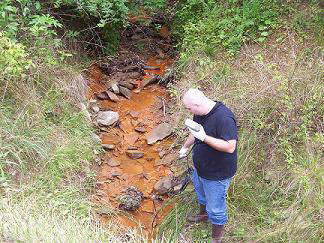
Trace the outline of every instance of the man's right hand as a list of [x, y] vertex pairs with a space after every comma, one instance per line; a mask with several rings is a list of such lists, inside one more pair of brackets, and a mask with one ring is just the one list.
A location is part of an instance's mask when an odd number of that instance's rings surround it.
[[179, 152], [179, 157], [180, 159], [186, 157], [187, 155], [188, 148], [182, 147]]

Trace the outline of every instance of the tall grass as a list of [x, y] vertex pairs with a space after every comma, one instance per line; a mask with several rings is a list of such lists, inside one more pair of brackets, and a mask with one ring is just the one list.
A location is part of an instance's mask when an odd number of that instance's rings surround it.
[[[182, 76], [177, 87], [170, 86], [170, 93], [179, 95], [189, 87], [200, 87], [211, 99], [221, 100], [233, 110], [237, 117], [239, 126], [238, 158], [238, 171], [232, 183], [229, 194], [230, 221], [227, 226], [224, 242], [321, 242], [323, 238], [322, 208], [324, 203], [322, 197], [324, 188], [323, 179], [323, 119], [324, 115], [323, 100], [323, 59], [322, 55], [323, 47], [318, 45], [315, 29], [323, 29], [323, 25], [314, 21], [314, 12], [317, 8], [312, 5], [306, 6], [286, 5], [285, 7], [302, 9], [306, 12], [298, 12], [299, 15], [304, 13], [304, 21], [310, 23], [302, 34], [290, 22], [286, 22], [286, 28], [277, 30], [270, 36], [266, 45], [250, 44], [243, 45], [239, 54], [234, 58], [227, 58], [223, 55], [209, 57], [202, 54], [188, 57], [187, 62], [181, 66]], [[185, 196], [160, 230], [170, 231], [171, 240], [180, 241], [179, 234], [186, 235], [189, 242], [207, 242], [211, 237], [210, 229], [206, 231], [206, 225], [190, 227], [184, 223], [179, 228], [167, 227], [175, 224], [175, 219], [184, 222], [183, 217], [196, 208], [192, 203], [195, 195]], [[178, 118], [180, 122], [185, 115], [184, 111]], [[177, 99], [179, 107], [181, 99]], [[308, 11], [313, 13], [307, 15]]]

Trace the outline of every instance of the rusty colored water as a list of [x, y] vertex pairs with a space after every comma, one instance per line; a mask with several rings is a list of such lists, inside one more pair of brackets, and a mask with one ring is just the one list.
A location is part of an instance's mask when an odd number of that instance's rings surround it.
[[[132, 213], [132, 219], [124, 215], [117, 216], [117, 219], [122, 225], [130, 227], [137, 227], [139, 223], [148, 235], [152, 236], [156, 225], [170, 209], [170, 207], [160, 210], [163, 202], [152, 199], [154, 185], [160, 179], [172, 173], [168, 167], [164, 165], [157, 165], [161, 159], [158, 152], [168, 150], [171, 143], [171, 139], [165, 139], [153, 145], [147, 145], [146, 138], [147, 134], [157, 125], [162, 122], [167, 122], [168, 118], [161, 108], [161, 102], [167, 102], [168, 96], [165, 89], [154, 83], [138, 93], [132, 92], [132, 98], [128, 100], [126, 98], [116, 103], [109, 100], [104, 100], [98, 101], [100, 109], [118, 111], [120, 118], [120, 123], [118, 127], [111, 128], [108, 132], [102, 132], [100, 136], [103, 144], [115, 144], [115, 150], [104, 153], [103, 161], [107, 159], [112, 158], [120, 162], [120, 166], [116, 167], [111, 167], [105, 163], [101, 164], [98, 173], [97, 179], [100, 192], [99, 201], [104, 204], [108, 202], [115, 207], [119, 207], [116, 199], [127, 187], [134, 186], [144, 193], [144, 198], [138, 210]], [[94, 98], [96, 94], [106, 90], [106, 86], [99, 81], [102, 75], [98, 67], [94, 66], [90, 69], [90, 75], [89, 98]], [[151, 66], [160, 67], [160, 70], [150, 71], [146, 71], [147, 76], [158, 74], [163, 74], [167, 66], [171, 64], [171, 60], [159, 60], [151, 58], [147, 61], [147, 65]], [[138, 150], [144, 151], [144, 157], [139, 159], [131, 159], [125, 153], [128, 148], [136, 146]], [[146, 133], [140, 133], [134, 130], [134, 126], [140, 125], [145, 127]], [[118, 177], [113, 177], [112, 173], [117, 170], [123, 174]], [[105, 218], [103, 221], [110, 220], [109, 218]], [[134, 111], [139, 112], [134, 116]]]

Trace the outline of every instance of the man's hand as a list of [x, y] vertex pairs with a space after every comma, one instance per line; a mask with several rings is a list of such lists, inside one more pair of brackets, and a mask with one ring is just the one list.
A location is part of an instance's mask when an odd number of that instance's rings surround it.
[[188, 128], [194, 137], [202, 141], [204, 141], [207, 135], [206, 134], [203, 127], [201, 126], [199, 131], [197, 132], [193, 130], [188, 127]]
[[186, 157], [187, 155], [188, 148], [182, 147], [179, 152], [179, 157], [180, 159]]

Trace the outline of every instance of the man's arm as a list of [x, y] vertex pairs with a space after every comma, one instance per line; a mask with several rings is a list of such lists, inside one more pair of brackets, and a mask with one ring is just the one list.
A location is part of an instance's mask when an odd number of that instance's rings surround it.
[[225, 140], [219, 139], [206, 135], [205, 139], [202, 141], [207, 144], [216, 150], [223, 152], [232, 153], [234, 153], [236, 146], [236, 140], [231, 140], [227, 141]]
[[195, 139], [193, 135], [190, 133], [188, 137], [184, 143], [183, 146], [184, 148], [188, 148], [193, 144]]

